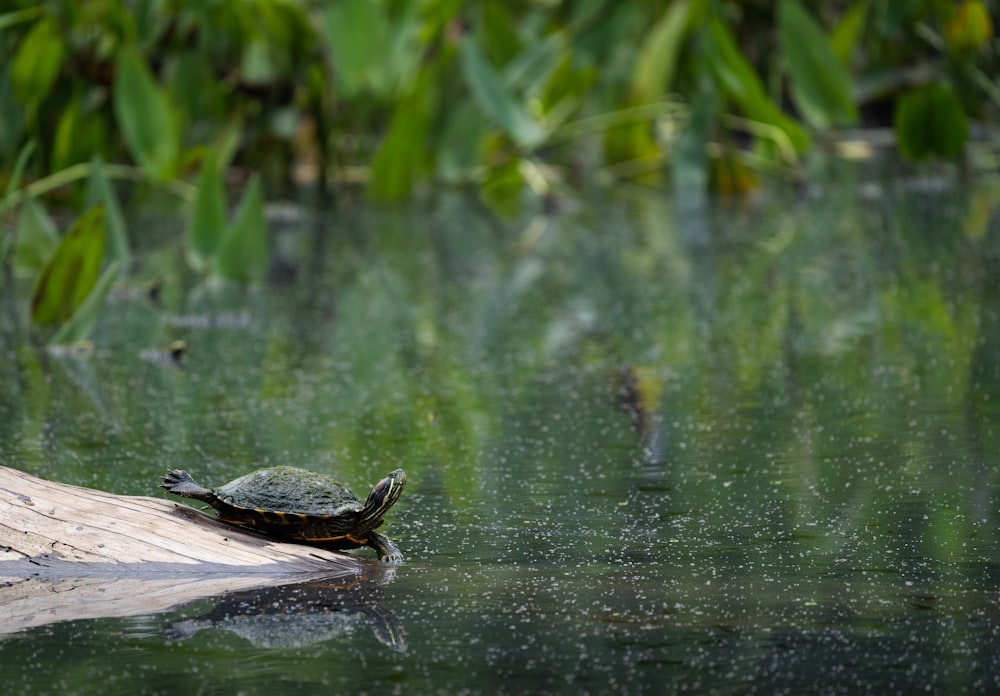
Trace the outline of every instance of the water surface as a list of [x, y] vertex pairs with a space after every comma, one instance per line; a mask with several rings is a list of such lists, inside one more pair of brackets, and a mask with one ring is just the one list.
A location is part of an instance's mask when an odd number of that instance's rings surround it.
[[[756, 693], [990, 693], [1000, 689], [997, 485], [1000, 379], [1000, 229], [958, 191], [899, 185], [866, 197], [851, 187], [809, 195], [778, 194], [749, 204], [684, 204], [642, 193], [512, 220], [493, 219], [460, 197], [407, 211], [342, 210], [276, 226], [272, 279], [255, 290], [210, 287], [186, 272], [178, 253], [149, 244], [131, 282], [163, 279], [162, 305], [126, 292], [105, 310], [90, 356], [53, 357], [25, 345], [12, 317], [5, 317], [0, 369], [0, 463], [50, 478], [125, 494], [157, 495], [158, 478], [167, 467], [185, 467], [202, 482], [219, 484], [264, 464], [304, 466], [345, 479], [359, 495], [397, 465], [408, 471], [408, 487], [383, 528], [401, 547], [407, 561], [378, 583], [333, 585], [318, 603], [302, 595], [222, 597], [151, 616], [50, 623], [0, 640], [0, 660], [8, 693], [247, 693]], [[181, 369], [160, 353], [176, 339], [188, 344]]]

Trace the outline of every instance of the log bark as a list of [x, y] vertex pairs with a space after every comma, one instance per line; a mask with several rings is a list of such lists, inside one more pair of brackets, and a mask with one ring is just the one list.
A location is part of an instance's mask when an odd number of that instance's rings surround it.
[[0, 607], [0, 634], [60, 620], [157, 613], [201, 598], [250, 589], [300, 583], [305, 579], [358, 576], [383, 584], [389, 571], [380, 563], [334, 551], [284, 542], [232, 527], [187, 505], [153, 497], [125, 496], [43, 480], [18, 470], [0, 466]]

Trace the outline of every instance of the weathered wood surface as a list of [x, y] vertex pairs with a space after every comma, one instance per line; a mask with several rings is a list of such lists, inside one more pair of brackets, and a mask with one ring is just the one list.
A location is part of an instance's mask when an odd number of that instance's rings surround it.
[[47, 481], [10, 468], [0, 468], [0, 634], [55, 621], [108, 616], [125, 616], [160, 612], [197, 599], [234, 591], [299, 582], [309, 576], [378, 575], [377, 565], [349, 555], [303, 545], [285, 543], [229, 526], [184, 504], [151, 497], [120, 496], [96, 490]]

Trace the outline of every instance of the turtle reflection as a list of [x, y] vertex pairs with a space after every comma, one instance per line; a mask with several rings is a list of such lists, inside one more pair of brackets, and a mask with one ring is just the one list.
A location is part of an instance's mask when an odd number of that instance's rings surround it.
[[221, 596], [211, 611], [199, 616], [169, 623], [164, 631], [171, 640], [185, 640], [204, 628], [229, 631], [262, 648], [279, 648], [302, 647], [349, 634], [365, 622], [379, 642], [396, 651], [406, 652], [407, 640], [403, 626], [392, 612], [382, 605], [382, 585], [368, 576], [354, 576], [237, 592]]

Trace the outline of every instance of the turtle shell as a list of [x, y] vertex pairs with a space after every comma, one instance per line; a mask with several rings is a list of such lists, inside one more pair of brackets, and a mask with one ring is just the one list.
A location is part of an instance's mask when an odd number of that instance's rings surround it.
[[398, 500], [407, 480], [403, 469], [396, 469], [376, 484], [363, 504], [343, 483], [317, 473], [292, 467], [274, 467], [258, 470], [213, 489], [201, 487], [184, 470], [170, 470], [163, 478], [162, 487], [173, 494], [202, 501], [215, 508], [221, 521], [296, 540], [319, 544], [336, 549], [347, 549], [368, 546], [376, 550], [381, 560], [398, 563], [402, 558], [398, 548], [390, 539], [374, 530], [383, 523], [382, 515]]
[[329, 477], [307, 470], [284, 466], [256, 470], [215, 489], [214, 493], [225, 504], [248, 511], [274, 512], [301, 518], [304, 523], [309, 518], [324, 518], [350, 516], [363, 509], [363, 503], [343, 484]]

